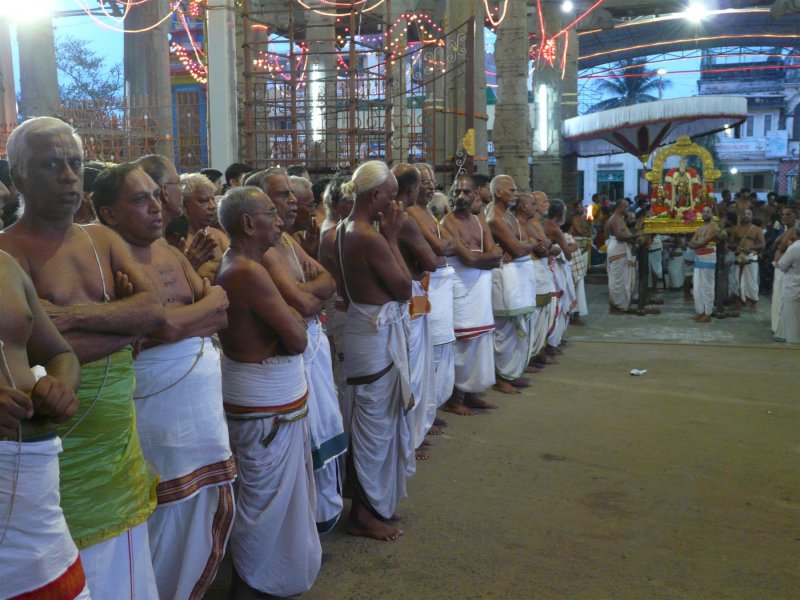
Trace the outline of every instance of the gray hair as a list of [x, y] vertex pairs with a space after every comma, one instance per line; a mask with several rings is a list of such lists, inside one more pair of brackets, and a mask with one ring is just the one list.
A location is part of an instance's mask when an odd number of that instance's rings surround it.
[[548, 213], [548, 218], [553, 218], [560, 217], [565, 214], [566, 209], [566, 205], [562, 200], [558, 199], [552, 199], [549, 206]]
[[27, 150], [30, 144], [30, 138], [39, 135], [46, 134], [67, 133], [73, 137], [82, 155], [83, 151], [82, 140], [73, 127], [60, 119], [53, 117], [35, 117], [25, 121], [12, 132], [7, 141], [6, 150], [12, 180], [23, 180], [27, 175], [27, 168], [29, 159]]
[[266, 169], [252, 173], [248, 176], [244, 182], [244, 186], [251, 186], [262, 187], [265, 180], [275, 175], [284, 175], [289, 177], [288, 172], [283, 167], [271, 167]]
[[187, 196], [192, 196], [207, 190], [213, 195], [215, 195], [217, 189], [214, 183], [207, 177], [199, 173], [193, 173], [191, 174], [184, 174], [180, 176], [181, 188], [184, 197]]
[[437, 219], [440, 220], [445, 216], [448, 205], [448, 198], [443, 192], [435, 192], [432, 199], [427, 205], [430, 210]]
[[388, 166], [384, 162], [377, 160], [372, 160], [364, 163], [357, 168], [353, 174], [351, 180], [353, 184], [353, 192], [355, 197], [371, 191], [383, 184], [388, 178], [391, 173]]
[[299, 176], [294, 175], [290, 175], [289, 178], [290, 184], [293, 188], [295, 187], [302, 188], [313, 194], [312, 186], [311, 182], [307, 179]]
[[494, 177], [490, 182], [490, 194], [494, 197], [497, 190], [497, 187], [500, 181], [504, 179], [513, 179], [510, 175], [501, 174]]
[[164, 183], [168, 171], [170, 167], [174, 168], [174, 164], [165, 156], [156, 154], [151, 154], [139, 158], [134, 162], [153, 179], [154, 182], [160, 186]]
[[238, 234], [241, 218], [245, 214], [253, 214], [263, 207], [266, 196], [261, 188], [254, 186], [241, 186], [230, 188], [221, 199], [217, 208], [217, 213], [220, 224], [231, 239]]

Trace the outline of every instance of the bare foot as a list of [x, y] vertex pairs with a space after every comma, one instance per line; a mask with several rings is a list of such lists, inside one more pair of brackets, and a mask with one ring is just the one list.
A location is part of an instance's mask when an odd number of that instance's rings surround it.
[[435, 424], [431, 426], [426, 435], [430, 435], [435, 436], [440, 435], [444, 432], [443, 431], [441, 427]]
[[492, 389], [506, 394], [513, 395], [519, 394], [519, 391], [508, 381], [497, 376], [496, 382]]
[[530, 365], [526, 367], [525, 372], [526, 373], [533, 374], [538, 373], [542, 371], [542, 368], [538, 366], [534, 365]]
[[710, 315], [703, 314], [694, 319], [699, 323], [707, 323], [712, 321], [710, 320], [712, 320]]
[[445, 420], [438, 417], [435, 417], [434, 423], [433, 424], [441, 428], [444, 428], [448, 426], [447, 422]]
[[419, 449], [415, 451], [415, 457], [417, 461], [426, 461], [429, 459], [429, 455], [427, 453], [420, 449]]
[[516, 388], [527, 388], [531, 386], [529, 380], [523, 377], [519, 377], [509, 383]]
[[480, 399], [477, 395], [473, 394], [466, 394], [464, 400], [464, 405], [471, 408], [482, 409], [496, 409], [499, 407], [492, 403]]
[[399, 538], [404, 533], [401, 529], [393, 527], [376, 518], [364, 507], [358, 503], [354, 503], [349, 516], [346, 530], [349, 535], [367, 537], [383, 541], [393, 541]]
[[420, 447], [426, 447], [426, 448], [434, 446], [433, 445], [433, 443], [427, 440], [423, 440], [420, 445]]
[[545, 354], [548, 356], [554, 356], [563, 354], [563, 352], [554, 346], [548, 345], [545, 348]]
[[463, 416], [472, 416], [478, 414], [468, 408], [461, 402], [458, 402], [452, 398], [447, 401], [441, 406], [441, 410]]

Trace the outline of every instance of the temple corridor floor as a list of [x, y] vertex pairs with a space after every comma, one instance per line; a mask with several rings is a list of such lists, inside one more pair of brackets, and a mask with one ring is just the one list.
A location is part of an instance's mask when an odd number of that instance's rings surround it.
[[[449, 423], [444, 435], [431, 438], [430, 460], [417, 464], [417, 474], [409, 480], [409, 497], [399, 507], [405, 535], [393, 544], [346, 536], [342, 522], [323, 539], [323, 567], [313, 590], [301, 597], [308, 600], [604, 598], [796, 598], [800, 587], [800, 352], [770, 342], [768, 297], [757, 314], [700, 325], [691, 321], [692, 309], [677, 293], [667, 294], [664, 315], [643, 317], [607, 315], [604, 286], [591, 285], [589, 326], [567, 331], [571, 342], [557, 364], [531, 376], [532, 387], [511, 398], [491, 391], [486, 396], [501, 407], [470, 418], [444, 414]], [[227, 598], [231, 562], [227, 559], [208, 598]], [[645, 376], [631, 377], [631, 368], [648, 369]]]

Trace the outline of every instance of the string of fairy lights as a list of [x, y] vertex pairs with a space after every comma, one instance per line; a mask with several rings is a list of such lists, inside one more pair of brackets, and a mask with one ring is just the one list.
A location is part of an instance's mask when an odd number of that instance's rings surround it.
[[[337, 58], [336, 65], [338, 73], [347, 73], [350, 68], [342, 55], [352, 43], [362, 51], [386, 53], [388, 64], [393, 65], [402, 57], [408, 57], [409, 73], [423, 59], [426, 63], [423, 67], [431, 71], [445, 66], [429, 54], [423, 58], [423, 49], [428, 46], [445, 45], [445, 31], [427, 12], [404, 12], [388, 27], [385, 34], [353, 34], [345, 24], [351, 16], [371, 12], [383, 5], [386, 0], [288, 0], [320, 15], [333, 17], [337, 28], [343, 32], [336, 35]], [[156, 0], [113, 0], [119, 10], [113, 11], [103, 2], [89, 6], [90, 0], [73, 0], [99, 27], [128, 34], [142, 33], [156, 28], [174, 16], [174, 26], [187, 42], [181, 43], [174, 38], [170, 43], [169, 50], [190, 77], [200, 84], [206, 84], [208, 79], [207, 59], [202, 43], [198, 42], [194, 33], [207, 14], [206, 0], [169, 0], [167, 13], [148, 25], [137, 29], [125, 29], [124, 22], [131, 9]], [[302, 41], [295, 41], [292, 49], [285, 37], [269, 32], [267, 26], [253, 25], [254, 29], [262, 28], [265, 32], [265, 50], [258, 50], [252, 66], [264, 71], [276, 81], [293, 82], [300, 87], [307, 82], [310, 59], [309, 47]], [[608, 57], [609, 67], [580, 74], [579, 79], [647, 77], [649, 73], [625, 73], [625, 68], [613, 66], [614, 56], [634, 52], [653, 55], [660, 48], [683, 43], [717, 41], [721, 44], [752, 39], [775, 39], [776, 43], [800, 40], [800, 34], [778, 34], [754, 33], [694, 37], [618, 47], [581, 56], [577, 59]], [[547, 32], [541, 0], [536, 0], [538, 31], [530, 34], [528, 53], [536, 69], [545, 66], [559, 69], [564, 77], [569, 43], [568, 32], [605, 1], [597, 0], [557, 32]], [[509, 0], [483, 0], [484, 24], [489, 31], [496, 32], [508, 16]], [[707, 67], [670, 72], [676, 74], [774, 69], [776, 65], [746, 65], [711, 69]], [[616, 24], [614, 28], [627, 28], [658, 21], [682, 18], [680, 13]], [[709, 10], [708, 15], [734, 13], [764, 12], [763, 8]], [[682, 59], [649, 58], [638, 64], [648, 66]], [[409, 31], [413, 28], [418, 41], [409, 41]], [[783, 56], [771, 54], [766, 51], [747, 56]], [[599, 32], [592, 30], [579, 32], [581, 36]], [[784, 65], [776, 68], [796, 68], [800, 65]]]

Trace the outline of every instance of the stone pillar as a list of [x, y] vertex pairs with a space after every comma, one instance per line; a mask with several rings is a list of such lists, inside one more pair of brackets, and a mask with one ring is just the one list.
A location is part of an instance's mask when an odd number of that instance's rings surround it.
[[234, 0], [217, 0], [208, 4], [207, 36], [208, 60], [208, 93], [209, 165], [223, 172], [232, 163], [238, 161], [237, 100], [236, 87], [236, 60]]
[[[124, 34], [124, 67], [125, 89], [129, 105], [132, 126], [139, 130], [134, 133], [141, 135], [144, 150], [160, 154], [174, 160], [172, 104], [169, 64], [168, 37], [169, 19], [165, 19], [159, 26], [142, 32]], [[165, 0], [152, 0], [131, 6], [124, 20], [125, 30], [144, 30], [165, 18], [169, 10], [169, 3]], [[134, 159], [138, 157], [131, 156], [125, 158]]]
[[[559, 128], [564, 121], [578, 115], [578, 95], [577, 82], [578, 66], [577, 62], [579, 43], [579, 38], [574, 27], [568, 33], [568, 44], [564, 77], [561, 82], [561, 120]], [[568, 204], [576, 203], [580, 204], [583, 200], [578, 197], [578, 156], [574, 154], [562, 158], [562, 199]]]
[[530, 134], [531, 130], [529, 118], [527, 75], [528, 55], [528, 34], [525, 0], [508, 0], [506, 17], [497, 29], [497, 38], [495, 52], [498, 86], [498, 102], [495, 108], [493, 138], [497, 164], [496, 173], [509, 175], [513, 177], [519, 190], [527, 189], [529, 185], [529, 175], [528, 158], [530, 154]]
[[44, 17], [30, 21], [17, 23], [20, 77], [20, 112], [23, 117], [44, 116], [55, 116], [59, 105], [59, 93], [55, 55], [55, 45], [51, 17]]
[[[471, 31], [466, 41], [471, 41], [471, 47], [467, 49], [467, 55], [471, 57], [471, 63], [467, 63], [464, 76], [454, 79], [453, 93], [448, 95], [448, 110], [455, 110], [454, 126], [461, 125], [457, 130], [461, 133], [457, 140], [459, 144], [463, 135], [470, 126], [474, 130], [475, 153], [472, 157], [473, 172], [488, 174], [487, 122], [484, 25], [485, 11], [482, 0], [447, 0], [446, 10], [451, 27], [455, 27], [472, 19], [469, 25]], [[471, 115], [466, 115], [467, 109], [471, 102]], [[461, 117], [458, 113], [465, 113], [465, 117]], [[471, 97], [468, 103], [467, 94]]]
[[[532, 185], [533, 189], [543, 191], [553, 198], [562, 198], [562, 160], [561, 156], [562, 88], [560, 61], [563, 45], [566, 41], [563, 37], [558, 39], [555, 51], [555, 60], [552, 66], [541, 55], [537, 60], [533, 83], [534, 116], [533, 127], [533, 172]], [[545, 29], [548, 35], [553, 35], [561, 30], [562, 24], [560, 3], [553, 0], [544, 0], [541, 4]], [[538, 30], [539, 19], [536, 15], [537, 31], [541, 40], [541, 34]]]
[[0, 17], [0, 132], [8, 131], [16, 125], [17, 121], [16, 92], [11, 50], [9, 22], [5, 17]]

